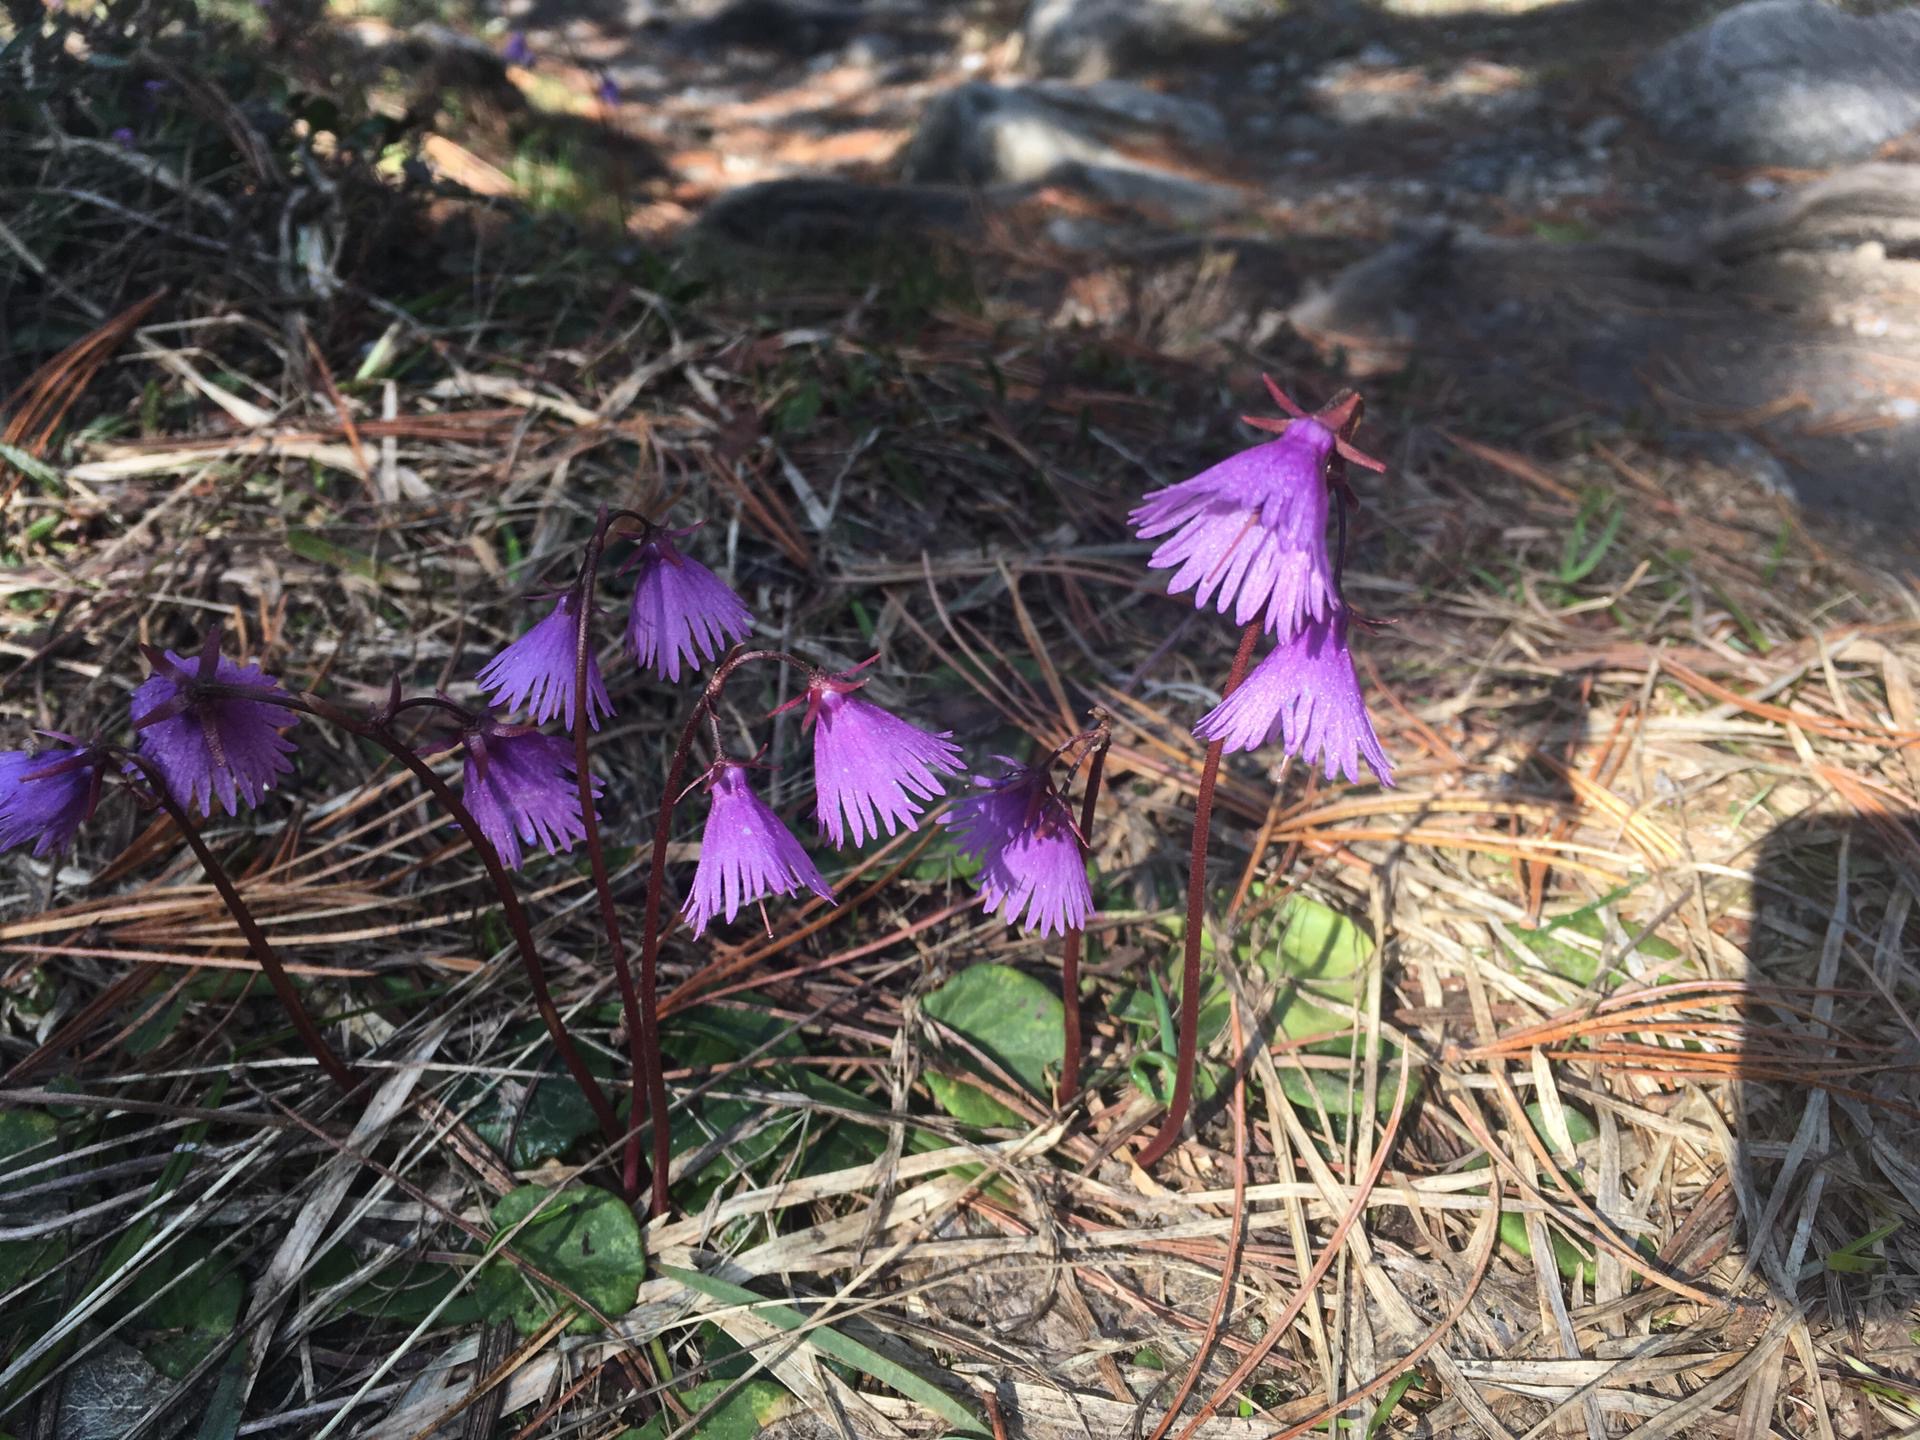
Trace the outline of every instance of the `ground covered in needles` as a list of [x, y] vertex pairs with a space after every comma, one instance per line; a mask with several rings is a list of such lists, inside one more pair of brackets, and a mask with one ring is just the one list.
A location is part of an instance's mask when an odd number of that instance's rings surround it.
[[[193, 809], [325, 1039], [368, 1083], [347, 1100], [312, 1058], [170, 816], [111, 792], [65, 854], [12, 848], [0, 874], [0, 1431], [57, 1436], [1290, 1435], [1903, 1435], [1920, 1419], [1920, 988], [1913, 907], [1920, 878], [1920, 614], [1898, 538], [1813, 515], [1641, 425], [1496, 403], [1441, 365], [1368, 380], [1346, 549], [1351, 648], [1394, 786], [1236, 750], [1214, 795], [1193, 1125], [1150, 1173], [1136, 1165], [1172, 1084], [1191, 813], [1236, 630], [1167, 588], [1127, 521], [1140, 499], [1264, 438], [1237, 417], [1274, 415], [1263, 371], [1311, 409], [1350, 381], [1283, 334], [1251, 352], [1166, 350], [1092, 316], [1064, 324], [1050, 255], [1018, 227], [808, 256], [651, 241], [368, 165], [390, 116], [329, 116], [272, 61], [188, 12], [7, 52], [32, 86], [0, 100], [0, 171], [25, 202], [1, 217], [0, 748], [121, 726], [155, 649], [189, 672], [212, 624], [229, 659], [340, 706], [379, 707], [392, 684], [478, 708], [487, 663], [555, 613], [605, 506], [659, 517], [751, 614], [751, 642], [865, 683], [844, 693], [952, 740], [989, 777], [1107, 726], [1079, 999], [1085, 1058], [1062, 1104], [1061, 941], [983, 911], [956, 779], [905, 829], [851, 807], [840, 849], [815, 824], [817, 712], [859, 713], [785, 664], [741, 670], [713, 717], [741, 761], [708, 777], [796, 836], [788, 895], [668, 931], [658, 954], [672, 1205], [649, 1220], [622, 1195], [624, 1158], [556, 1052], [474, 848], [386, 751], [303, 717], [256, 798], [213, 767]], [[629, 639], [618, 545], [602, 586], [593, 759], [611, 894], [636, 954], [668, 761], [712, 657]], [[624, 1115], [634, 1049], [587, 858], [532, 836], [514, 876], [559, 1016]], [[694, 888], [708, 798], [696, 791], [668, 836], [662, 913]], [[488, 685], [553, 720], [566, 701], [506, 664]], [[148, 79], [172, 85], [164, 120], [141, 120]]]

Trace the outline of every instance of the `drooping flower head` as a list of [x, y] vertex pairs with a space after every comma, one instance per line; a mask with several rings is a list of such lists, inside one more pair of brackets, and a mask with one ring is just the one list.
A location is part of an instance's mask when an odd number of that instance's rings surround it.
[[[510, 711], [525, 706], [533, 723], [542, 724], [561, 713], [568, 731], [574, 726], [576, 711], [576, 666], [580, 629], [579, 605], [571, 594], [561, 596], [549, 614], [499, 653], [478, 673], [477, 682], [495, 708]], [[587, 657], [588, 722], [597, 730], [602, 716], [609, 717], [614, 713], [591, 645]]]
[[1094, 908], [1080, 841], [1069, 810], [1044, 768], [1023, 767], [1001, 756], [1010, 771], [998, 779], [975, 776], [976, 793], [960, 800], [939, 820], [949, 826], [962, 853], [983, 863], [977, 882], [986, 910], [1029, 933], [1047, 935], [1083, 929]]
[[1308, 765], [1322, 761], [1327, 779], [1338, 773], [1354, 784], [1359, 780], [1358, 760], [1364, 758], [1384, 785], [1392, 786], [1392, 767], [1372, 728], [1347, 642], [1348, 615], [1344, 607], [1336, 607], [1326, 620], [1311, 621], [1301, 632], [1280, 642], [1225, 699], [1198, 723], [1193, 732], [1202, 739], [1223, 741], [1226, 751], [1252, 750], [1283, 739], [1286, 753], [1302, 757]]
[[638, 663], [670, 682], [678, 682], [682, 667], [694, 670], [752, 632], [752, 615], [740, 598], [706, 566], [682, 554], [672, 542], [692, 531], [658, 531], [639, 547], [629, 566], [638, 572], [625, 638]]
[[817, 823], [836, 848], [845, 848], [849, 835], [856, 846], [880, 835], [882, 824], [890, 837], [902, 826], [911, 831], [924, 807], [915, 801], [933, 799], [943, 792], [942, 775], [961, 772], [960, 750], [949, 738], [951, 732], [930, 733], [896, 716], [856, 692], [867, 682], [853, 677], [871, 661], [839, 676], [815, 671], [801, 700], [807, 707], [803, 725], [813, 732]]
[[0, 751], [0, 853], [33, 840], [36, 858], [67, 849], [80, 825], [93, 814], [105, 770], [93, 748], [75, 741], [66, 746], [53, 747], [34, 754], [23, 751]]
[[730, 923], [744, 905], [756, 903], [773, 894], [792, 895], [804, 888], [833, 903], [835, 894], [793, 834], [751, 788], [746, 763], [722, 759], [707, 775], [710, 805], [695, 873], [682, 913], [697, 939], [717, 913]]
[[242, 666], [219, 655], [220, 629], [212, 628], [195, 660], [184, 659], [175, 652], [142, 647], [154, 673], [132, 693], [131, 710], [140, 752], [158, 768], [172, 796], [185, 808], [209, 817], [216, 797], [229, 816], [243, 804], [251, 809], [280, 776], [293, 768], [287, 757], [296, 748], [286, 735], [300, 717], [280, 705], [247, 698], [247, 693], [285, 695], [281, 682], [252, 665]]
[[[574, 748], [569, 741], [539, 733], [530, 727], [487, 720], [469, 727], [464, 734], [465, 762], [462, 799], [506, 868], [519, 869], [524, 862], [522, 844], [541, 844], [550, 856], [568, 850], [586, 835], [574, 769]], [[602, 791], [597, 779], [593, 790], [597, 797]]]
[[1376, 469], [1379, 463], [1353, 449], [1344, 436], [1358, 420], [1358, 397], [1345, 398], [1315, 415], [1305, 415], [1268, 380], [1274, 398], [1295, 417], [1285, 421], [1250, 418], [1249, 422], [1278, 434], [1184, 481], [1149, 494], [1129, 515], [1140, 539], [1167, 536], [1148, 559], [1149, 568], [1173, 568], [1169, 593], [1193, 592], [1196, 606], [1213, 608], [1244, 626], [1264, 613], [1264, 628], [1285, 638], [1311, 619], [1322, 619], [1338, 597], [1326, 537], [1332, 469], [1336, 455]]

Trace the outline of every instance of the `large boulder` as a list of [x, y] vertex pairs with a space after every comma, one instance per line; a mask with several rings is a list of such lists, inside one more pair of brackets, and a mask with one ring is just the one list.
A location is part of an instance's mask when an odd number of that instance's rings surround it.
[[1086, 80], [1108, 79], [1177, 50], [1236, 43], [1283, 17], [1276, 0], [1030, 0], [1022, 24], [1023, 62], [1039, 75]]
[[1852, 15], [1820, 0], [1749, 0], [1662, 47], [1634, 76], [1634, 89], [1646, 114], [1672, 141], [1733, 163], [1818, 167], [1866, 158], [1886, 141], [1920, 124], [1920, 7], [1908, 6], [1877, 15]]

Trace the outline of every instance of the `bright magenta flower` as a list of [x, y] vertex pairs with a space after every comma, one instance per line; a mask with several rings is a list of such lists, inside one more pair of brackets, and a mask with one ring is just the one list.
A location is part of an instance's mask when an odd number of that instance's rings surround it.
[[1328, 468], [1337, 445], [1336, 433], [1310, 416], [1293, 420], [1278, 438], [1254, 446], [1185, 481], [1147, 495], [1129, 516], [1141, 539], [1170, 534], [1147, 560], [1151, 568], [1176, 568], [1167, 588], [1174, 595], [1192, 589], [1196, 606], [1215, 608], [1245, 626], [1265, 611], [1264, 628], [1287, 637], [1310, 619], [1324, 618], [1335, 597], [1326, 533], [1329, 508]]
[[924, 807], [915, 801], [935, 798], [943, 792], [942, 775], [961, 772], [960, 748], [950, 741], [950, 732], [930, 733], [896, 716], [856, 692], [864, 683], [850, 673], [838, 676], [814, 674], [804, 699], [808, 709], [805, 724], [813, 728], [817, 823], [836, 848], [844, 848], [849, 837], [856, 846], [880, 835], [882, 824], [890, 837], [901, 826], [911, 830]]
[[752, 632], [752, 616], [743, 601], [707, 567], [679, 552], [671, 542], [691, 531], [660, 532], [640, 547], [631, 567], [639, 571], [625, 638], [638, 663], [670, 682], [678, 682], [682, 666], [694, 670]]
[[1022, 767], [1007, 759], [1010, 773], [998, 779], [975, 777], [980, 792], [959, 800], [940, 822], [948, 824], [962, 853], [983, 863], [977, 882], [987, 910], [1028, 933], [1051, 934], [1083, 929], [1093, 913], [1093, 901], [1079, 838], [1069, 809], [1044, 770]]
[[743, 906], [764, 900], [769, 894], [792, 895], [804, 888], [833, 903], [834, 893], [802, 846], [773, 811], [752, 791], [746, 764], [722, 760], [710, 771], [707, 782], [711, 802], [693, 882], [682, 912], [697, 939], [718, 912], [730, 923]]
[[284, 735], [300, 718], [281, 706], [231, 695], [206, 693], [208, 685], [283, 695], [281, 683], [255, 666], [242, 666], [217, 655], [218, 631], [214, 631], [197, 659], [145, 649], [154, 672], [131, 696], [131, 710], [140, 750], [161, 771], [169, 791], [183, 807], [208, 817], [216, 797], [229, 816], [243, 803], [250, 809], [293, 766], [286, 757], [297, 748]]
[[[562, 713], [567, 730], [572, 730], [576, 714], [575, 687], [579, 621], [571, 595], [563, 595], [547, 616], [496, 655], [478, 674], [477, 682], [495, 708], [510, 711], [526, 706], [532, 723], [542, 724]], [[614, 714], [594, 653], [590, 647], [587, 656], [588, 721], [597, 730], [602, 717]]]
[[1311, 622], [1297, 634], [1280, 642], [1247, 676], [1241, 685], [1200, 721], [1193, 732], [1203, 740], [1222, 740], [1227, 751], [1251, 750], [1283, 740], [1286, 753], [1301, 756], [1310, 765], [1323, 760], [1326, 778], [1342, 773], [1349, 782], [1359, 781], [1358, 762], [1363, 757], [1384, 785], [1392, 786], [1392, 767], [1372, 728], [1347, 643], [1347, 612], [1337, 607], [1327, 620]]

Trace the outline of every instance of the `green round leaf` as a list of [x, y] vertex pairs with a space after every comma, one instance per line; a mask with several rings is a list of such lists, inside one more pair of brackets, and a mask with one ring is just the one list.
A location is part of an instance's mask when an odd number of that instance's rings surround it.
[[[797, 1402], [785, 1388], [772, 1380], [756, 1379], [739, 1386], [691, 1432], [690, 1440], [751, 1440], [794, 1410]], [[681, 1392], [680, 1399], [687, 1409], [696, 1415], [735, 1385], [730, 1379], [714, 1379]], [[659, 1440], [676, 1428], [669, 1425], [667, 1416], [655, 1416], [643, 1426], [626, 1430], [617, 1440]]]
[[[629, 1207], [610, 1192], [583, 1186], [555, 1194], [540, 1186], [522, 1186], [495, 1202], [491, 1215], [497, 1236], [538, 1210], [505, 1248], [574, 1292], [603, 1314], [620, 1316], [632, 1307], [647, 1271], [640, 1229]], [[523, 1334], [534, 1333], [571, 1300], [551, 1292], [502, 1256], [487, 1261], [474, 1286], [484, 1311], [493, 1319], [510, 1319]], [[571, 1333], [590, 1333], [599, 1327], [592, 1315], [582, 1313], [568, 1327]]]
[[1285, 904], [1285, 925], [1277, 948], [1266, 964], [1274, 978], [1299, 980], [1321, 995], [1337, 1001], [1358, 998], [1360, 979], [1374, 950], [1373, 941], [1356, 921], [1306, 896], [1296, 895]]
[[[957, 1032], [1037, 1096], [1045, 1093], [1049, 1070], [1057, 1071], [1063, 1059], [1064, 1007], [1059, 997], [1040, 981], [1012, 967], [982, 963], [959, 973], [924, 999], [925, 1013]], [[1019, 1117], [975, 1087], [937, 1075], [928, 1076], [929, 1085], [941, 1105], [962, 1122], [986, 1125], [1018, 1124]]]
[[142, 1265], [129, 1286], [103, 1308], [108, 1319], [133, 1314], [131, 1323], [138, 1347], [152, 1365], [170, 1379], [179, 1380], [215, 1350], [229, 1341], [245, 1295], [240, 1277], [231, 1267], [231, 1256], [215, 1254], [209, 1242], [190, 1234]]

